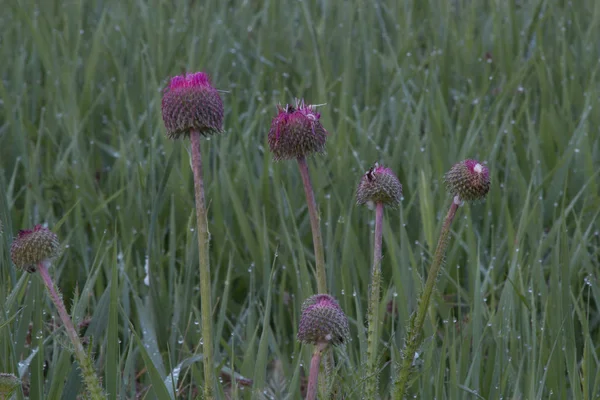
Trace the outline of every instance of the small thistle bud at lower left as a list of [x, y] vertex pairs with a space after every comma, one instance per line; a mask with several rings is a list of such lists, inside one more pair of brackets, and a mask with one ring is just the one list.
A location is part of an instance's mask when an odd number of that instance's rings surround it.
[[327, 294], [318, 294], [312, 296], [305, 300], [302, 306], [300, 323], [297, 335], [298, 340], [302, 342], [316, 345], [319, 344], [329, 343], [336, 345], [345, 343], [350, 337], [348, 319], [334, 297]]
[[11, 258], [16, 267], [31, 273], [36, 272], [38, 263], [51, 260], [59, 255], [60, 247], [60, 243], [57, 235], [48, 229], [40, 225], [36, 225], [33, 229], [27, 230], [21, 230], [13, 241], [11, 248]]
[[0, 373], [0, 398], [9, 398], [16, 390], [21, 384], [20, 379], [13, 374], [7, 373]]
[[386, 206], [397, 207], [400, 203], [402, 196], [402, 185], [392, 170], [376, 163], [373, 167], [362, 176], [356, 191], [357, 204], [376, 204], [381, 203]]

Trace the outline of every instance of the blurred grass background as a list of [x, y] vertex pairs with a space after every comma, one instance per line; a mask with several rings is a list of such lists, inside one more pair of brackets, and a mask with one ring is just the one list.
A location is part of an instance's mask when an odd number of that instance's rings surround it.
[[385, 211], [380, 384], [382, 398], [388, 398], [408, 319], [414, 309], [449, 202], [440, 179], [455, 161], [472, 157], [488, 163], [493, 184], [486, 202], [460, 208], [425, 332], [426, 341], [416, 361], [412, 396], [422, 399], [586, 399], [600, 397], [599, 323], [600, 205], [600, 116], [598, 67], [600, 59], [600, 3], [592, 0], [482, 1], [240, 0], [236, 1], [108, 0], [0, 0], [0, 217], [5, 224], [0, 246], [0, 371], [18, 373], [25, 383], [17, 398], [74, 399], [82, 388], [77, 370], [39, 277], [14, 270], [8, 248], [17, 231], [43, 222], [60, 234], [65, 249], [52, 272], [93, 352], [109, 398], [195, 398], [202, 381], [200, 322], [192, 175], [189, 165], [189, 141], [167, 141], [160, 111], [161, 91], [171, 75], [204, 70], [224, 93], [226, 134], [203, 141], [206, 193], [209, 210], [216, 329], [222, 398], [299, 399], [311, 352], [295, 340], [301, 302], [315, 291], [310, 224], [296, 163], [273, 163], [265, 138], [277, 105], [301, 97], [320, 106], [323, 124], [330, 132], [327, 155], [309, 160], [321, 216], [330, 289], [350, 318], [353, 339], [337, 356], [345, 398], [360, 398], [366, 347], [364, 324], [369, 280], [374, 212], [354, 205], [354, 189], [361, 175], [377, 160], [394, 169], [404, 186], [402, 209]]

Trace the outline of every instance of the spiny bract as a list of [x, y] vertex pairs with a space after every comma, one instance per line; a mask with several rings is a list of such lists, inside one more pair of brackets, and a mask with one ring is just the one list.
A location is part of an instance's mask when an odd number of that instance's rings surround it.
[[21, 230], [11, 244], [11, 259], [18, 268], [23, 269], [30, 273], [37, 271], [37, 264], [44, 261], [53, 259], [59, 254], [60, 244], [58, 237], [55, 233], [40, 225], [36, 225], [32, 230]]
[[348, 319], [335, 299], [331, 296], [327, 294], [318, 294], [312, 296], [305, 300], [302, 306], [300, 323], [297, 338], [299, 341], [310, 344], [329, 343], [335, 345], [342, 344], [350, 338]]
[[450, 193], [454, 196], [458, 195], [460, 199], [468, 202], [483, 199], [487, 194], [490, 188], [490, 182], [489, 171], [487, 167], [475, 160], [471, 159], [467, 159], [456, 164], [446, 173], [444, 179]]
[[21, 384], [21, 382], [14, 374], [6, 373], [0, 373], [0, 398], [4, 398], [8, 399], [16, 390]]
[[387, 206], [396, 207], [399, 205], [402, 197], [402, 185], [391, 169], [375, 164], [375, 166], [365, 173], [362, 177], [357, 188], [356, 195], [358, 204], [374, 203], [372, 204], [382, 203]]

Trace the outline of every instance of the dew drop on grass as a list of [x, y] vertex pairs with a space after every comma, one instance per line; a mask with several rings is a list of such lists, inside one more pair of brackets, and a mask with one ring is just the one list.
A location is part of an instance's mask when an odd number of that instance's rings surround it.
[[179, 344], [183, 344], [184, 340], [183, 336], [179, 336], [178, 341]]

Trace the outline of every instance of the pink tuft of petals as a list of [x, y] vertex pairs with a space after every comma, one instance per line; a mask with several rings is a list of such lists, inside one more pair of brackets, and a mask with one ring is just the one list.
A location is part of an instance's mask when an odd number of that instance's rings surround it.
[[18, 235], [17, 233], [17, 238], [23, 238], [35, 232], [42, 231], [40, 230], [45, 230], [46, 228], [39, 224], [37, 224], [31, 229], [27, 229], [19, 230]]
[[172, 90], [180, 88], [190, 88], [204, 86], [211, 86], [210, 79], [207, 73], [202, 72], [194, 73], [176, 76], [171, 78], [168, 88]]

